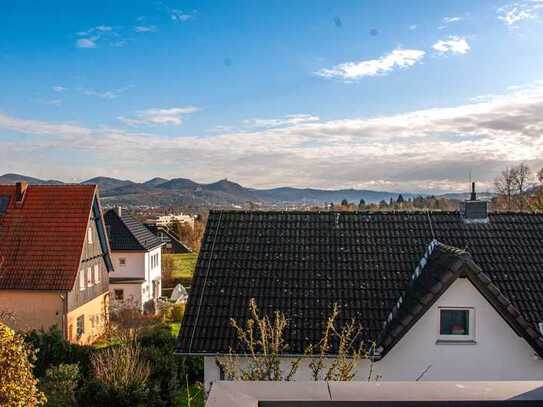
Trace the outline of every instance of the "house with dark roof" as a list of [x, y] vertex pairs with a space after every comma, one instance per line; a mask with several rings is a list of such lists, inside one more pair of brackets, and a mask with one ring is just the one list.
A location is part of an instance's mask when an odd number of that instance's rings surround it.
[[65, 338], [72, 342], [90, 343], [102, 334], [105, 327], [109, 297], [108, 274], [113, 270], [108, 243], [96, 185], [28, 185], [22, 181], [14, 185], [0, 185], [0, 310], [6, 317], [6, 322], [19, 330], [46, 329], [56, 326], [63, 332]]
[[181, 254], [190, 253], [193, 251], [189, 247], [179, 240], [175, 234], [170, 230], [168, 226], [160, 226], [156, 224], [146, 223], [145, 226], [156, 236], [164, 243], [162, 250], [163, 254]]
[[[289, 322], [284, 336], [289, 346], [283, 360], [304, 354], [307, 344], [317, 345], [322, 336], [323, 325], [335, 303], [340, 307], [340, 326], [353, 319], [362, 325], [364, 346], [375, 343], [373, 372], [383, 380], [428, 380], [437, 381], [460, 380], [543, 380], [543, 214], [509, 213], [488, 213], [486, 205], [473, 195], [458, 212], [272, 212], [214, 211], [210, 213], [180, 334], [177, 353], [187, 355], [203, 355], [205, 359], [205, 380], [207, 384], [223, 378], [215, 357], [228, 353], [230, 349], [242, 356], [235, 333], [228, 323], [232, 318], [243, 324], [249, 316], [248, 303], [254, 297], [260, 310], [269, 315], [276, 310], [283, 312]], [[296, 380], [311, 379], [306, 358], [298, 371]], [[358, 379], [367, 380], [369, 360], [359, 367]], [[337, 352], [336, 343], [330, 351], [331, 356]]]
[[107, 210], [104, 216], [110, 243], [115, 272], [110, 275], [109, 282], [113, 301], [132, 304], [138, 307], [143, 311], [146, 304], [155, 301], [161, 294], [161, 249], [164, 243], [128, 212], [119, 208]]

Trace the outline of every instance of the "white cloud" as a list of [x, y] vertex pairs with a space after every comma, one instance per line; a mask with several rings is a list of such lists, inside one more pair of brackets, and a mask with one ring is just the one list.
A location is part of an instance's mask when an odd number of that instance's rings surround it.
[[413, 31], [417, 29], [418, 27], [418, 25], [414, 24], [413, 24], [409, 26], [409, 30]]
[[188, 107], [162, 108], [153, 108], [136, 112], [136, 118], [128, 118], [121, 116], [117, 118], [124, 123], [131, 126], [148, 125], [171, 125], [178, 126], [182, 124], [183, 116], [193, 113], [199, 110], [198, 108], [190, 106]]
[[194, 13], [190, 13], [184, 12], [181, 10], [175, 9], [171, 9], [170, 11], [169, 9], [170, 17], [173, 21], [185, 22], [190, 20], [194, 18]]
[[421, 50], [413, 49], [407, 49], [397, 48], [390, 53], [377, 59], [357, 62], [349, 62], [340, 64], [328, 69], [322, 69], [316, 72], [316, 75], [326, 78], [337, 78], [349, 81], [360, 79], [369, 76], [384, 75], [396, 69], [403, 69], [411, 67], [424, 58], [425, 52]]
[[436, 51], [441, 54], [453, 53], [454, 54], [465, 54], [471, 49], [468, 43], [465, 38], [457, 36], [450, 36], [445, 40], [440, 40], [433, 44], [432, 48]]
[[442, 19], [442, 25], [438, 26], [437, 28], [440, 30], [447, 29], [450, 24], [458, 22], [463, 20], [463, 17], [456, 16], [452, 16], [452, 17], [447, 16]]
[[517, 28], [519, 23], [526, 20], [531, 20], [539, 18], [540, 10], [543, 9], [543, 2], [538, 0], [527, 0], [514, 3], [501, 7], [497, 10], [497, 18], [505, 23], [508, 26], [512, 28]]
[[58, 93], [66, 91], [67, 89], [66, 87], [59, 85], [57, 85], [52, 87], [53, 91], [58, 92]]
[[122, 39], [117, 29], [110, 26], [101, 25], [99, 26], [93, 27], [85, 31], [81, 31], [77, 33], [77, 36], [81, 37], [76, 40], [76, 48], [97, 48], [100, 42], [109, 42], [110, 46], [118, 47], [126, 45], [126, 40]]
[[463, 20], [463, 18], [458, 16], [453, 16], [455, 17], [444, 17], [442, 20], [442, 21], [444, 24], [448, 24], [456, 22]]
[[307, 114], [296, 114], [292, 115], [287, 115], [281, 118], [253, 118], [244, 120], [243, 124], [248, 127], [259, 128], [266, 128], [279, 127], [291, 125], [295, 125], [303, 123], [315, 122], [320, 120], [318, 116], [311, 115]]
[[96, 48], [96, 37], [92, 37], [94, 38], [82, 38], [77, 40], [76, 43], [76, 47], [79, 48]]
[[90, 96], [94, 96], [103, 99], [109, 99], [109, 100], [118, 98], [120, 95], [128, 90], [134, 86], [126, 86], [121, 88], [103, 91], [97, 91], [93, 89], [80, 89], [84, 95]]
[[[534, 169], [543, 167], [543, 83], [501, 95], [487, 98], [480, 102], [450, 107], [441, 107], [385, 116], [350, 118], [326, 121], [309, 121], [278, 127], [255, 129], [251, 131], [234, 131], [224, 128], [222, 133], [209, 134], [204, 137], [167, 135], [126, 131], [98, 127], [93, 129], [67, 123], [53, 123], [17, 118], [0, 114], [0, 129], [32, 135], [24, 138], [0, 138], [0, 173], [16, 168], [37, 172], [41, 168], [57, 168], [56, 172], [46, 176], [62, 178], [109, 172], [123, 177], [143, 180], [155, 175], [188, 177], [205, 182], [227, 177], [249, 186], [266, 187], [285, 185], [331, 188], [348, 187], [411, 191], [466, 190], [466, 176], [470, 170], [483, 189], [492, 189], [493, 178], [506, 166], [524, 161]], [[138, 124], [158, 118], [158, 123], [178, 124], [185, 113], [168, 109], [150, 109], [135, 116]], [[71, 152], [87, 158], [74, 165]], [[68, 152], [60, 157], [55, 151]], [[179, 160], [182, 156], [191, 160]]]
[[154, 32], [158, 31], [157, 27], [155, 26], [146, 26], [140, 25], [142, 26], [136, 26], [134, 29], [134, 31], [139, 33]]

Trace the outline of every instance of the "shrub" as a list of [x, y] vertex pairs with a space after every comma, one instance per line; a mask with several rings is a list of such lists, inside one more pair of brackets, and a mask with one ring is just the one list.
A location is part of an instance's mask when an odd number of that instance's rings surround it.
[[79, 372], [79, 368], [77, 364], [62, 364], [49, 368], [46, 371], [45, 377], [43, 380], [43, 389], [47, 396], [47, 406], [58, 407], [67, 407], [76, 405], [75, 394], [78, 385], [78, 381], [80, 377]]
[[154, 346], [143, 348], [142, 353], [143, 358], [148, 361], [151, 368], [149, 379], [150, 399], [154, 406], [166, 406], [174, 404], [178, 388], [178, 361], [172, 350], [167, 348], [162, 348]]
[[62, 333], [59, 329], [54, 327], [47, 331], [33, 331], [25, 335], [25, 341], [33, 346], [37, 350], [36, 359], [34, 366], [34, 374], [38, 377], [44, 377], [48, 367], [63, 364], [78, 364], [80, 373], [84, 376], [88, 376], [90, 364], [89, 357], [93, 350], [92, 346], [84, 346], [72, 344], [65, 340]]
[[175, 304], [172, 310], [172, 319], [174, 322], [178, 322], [182, 321], [185, 309], [185, 304]]
[[111, 406], [120, 407], [145, 407], [149, 405], [149, 389], [145, 386], [130, 385], [125, 388], [114, 391], [108, 390], [104, 384], [94, 379], [87, 382], [83, 387], [79, 393], [78, 400], [78, 405], [84, 407], [91, 407], [102, 406], [107, 407]]
[[185, 386], [187, 382], [191, 385], [199, 382], [203, 382], [204, 378], [204, 361], [203, 357], [199, 356], [188, 356], [179, 358], [178, 379], [181, 386]]
[[18, 335], [8, 327], [0, 322], [0, 405], [10, 407], [38, 406], [44, 404], [46, 400], [44, 395], [37, 387], [37, 381], [34, 376], [32, 370], [32, 362], [35, 356], [35, 352], [32, 347], [25, 343], [22, 337]]
[[91, 360], [91, 364], [95, 378], [103, 384], [109, 389], [119, 390], [132, 384], [138, 386], [145, 385], [149, 376], [149, 368], [148, 363], [142, 361], [141, 356], [141, 348], [135, 343], [129, 343], [115, 346], [99, 351], [92, 355]]

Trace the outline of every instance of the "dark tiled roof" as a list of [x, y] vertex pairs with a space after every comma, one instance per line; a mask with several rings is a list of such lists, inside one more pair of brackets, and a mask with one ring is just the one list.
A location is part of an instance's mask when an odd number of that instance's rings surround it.
[[308, 342], [317, 343], [321, 336], [322, 324], [334, 303], [340, 304], [343, 322], [355, 317], [365, 327], [365, 338], [373, 340], [378, 337], [389, 314], [400, 297], [407, 289], [411, 276], [432, 240], [468, 251], [474, 261], [508, 299], [534, 330], [543, 317], [543, 214], [490, 214], [488, 223], [466, 224], [458, 213], [436, 212], [363, 213], [305, 212], [255, 212], [211, 211], [197, 265], [196, 272], [179, 339], [179, 352], [209, 353], [224, 352], [237, 343], [227, 321], [232, 317], [243, 322], [247, 317], [249, 298], [255, 298], [262, 311], [282, 310], [290, 320], [287, 335], [290, 353], [301, 353]]
[[147, 251], [162, 245], [162, 242], [141, 223], [134, 218], [131, 214], [126, 211], [121, 211], [121, 218], [114, 209], [110, 209], [104, 214], [104, 219], [107, 226], [111, 250], [116, 251]]
[[0, 289], [25, 289], [72, 290], [77, 275], [91, 210], [95, 197], [96, 185], [28, 185], [22, 204], [15, 204], [15, 185], [0, 185], [0, 196], [9, 197], [9, 202], [6, 211], [0, 214]]

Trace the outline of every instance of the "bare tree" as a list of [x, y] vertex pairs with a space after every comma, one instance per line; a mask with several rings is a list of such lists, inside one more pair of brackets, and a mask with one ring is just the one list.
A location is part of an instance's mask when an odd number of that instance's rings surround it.
[[522, 163], [516, 167], [513, 167], [512, 169], [514, 176], [514, 181], [516, 189], [519, 194], [523, 194], [525, 192], [529, 177], [530, 171], [529, 167]]
[[543, 185], [543, 168], [541, 168], [541, 169], [537, 174], [537, 178], [539, 182], [541, 185], [542, 187]]
[[501, 172], [500, 176], [497, 177], [494, 182], [497, 193], [505, 198], [506, 206], [509, 211], [512, 207], [512, 199], [515, 192], [516, 173], [514, 169], [509, 167]]

